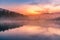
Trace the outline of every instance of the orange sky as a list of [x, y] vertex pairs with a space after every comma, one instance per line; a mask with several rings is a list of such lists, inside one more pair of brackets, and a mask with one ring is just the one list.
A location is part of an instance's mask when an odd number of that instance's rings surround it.
[[12, 8], [11, 6], [5, 6], [1, 7], [9, 10], [15, 11], [19, 13], [21, 13], [27, 15], [33, 15], [38, 14], [45, 13], [49, 12], [48, 13], [60, 12], [60, 5], [54, 6], [56, 5], [48, 4], [44, 4], [46, 5], [41, 4], [35, 5], [23, 4], [22, 5], [18, 5], [14, 6], [12, 4]]

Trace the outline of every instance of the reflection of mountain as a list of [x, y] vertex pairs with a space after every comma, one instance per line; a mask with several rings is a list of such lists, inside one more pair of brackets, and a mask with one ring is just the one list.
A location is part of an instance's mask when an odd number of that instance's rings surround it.
[[0, 31], [3, 31], [9, 29], [18, 27], [23, 25], [23, 21], [21, 21], [26, 19], [26, 16], [22, 14], [11, 11], [0, 8]]
[[19, 26], [23, 26], [23, 24], [18, 25], [20, 24], [0, 24], [0, 31], [3, 31], [11, 29], [21, 27]]
[[52, 21], [56, 24], [60, 25], [60, 17], [55, 18], [50, 20]]

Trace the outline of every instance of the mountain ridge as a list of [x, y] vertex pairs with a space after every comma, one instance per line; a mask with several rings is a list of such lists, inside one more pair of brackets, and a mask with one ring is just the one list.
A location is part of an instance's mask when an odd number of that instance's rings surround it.
[[0, 8], [0, 18], [5, 18], [10, 19], [8, 18], [13, 19], [25, 19], [27, 16], [23, 14], [12, 11], [6, 9]]

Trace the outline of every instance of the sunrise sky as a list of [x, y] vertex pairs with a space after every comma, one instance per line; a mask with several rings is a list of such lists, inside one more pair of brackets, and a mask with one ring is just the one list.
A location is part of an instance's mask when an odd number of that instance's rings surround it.
[[21, 13], [26, 15], [35, 14], [39, 14], [48, 12], [51, 13], [56, 12], [60, 12], [60, 7], [59, 9], [60, 5], [60, 0], [0, 0], [0, 8], [9, 9], [7, 10], [15, 11], [19, 13]]

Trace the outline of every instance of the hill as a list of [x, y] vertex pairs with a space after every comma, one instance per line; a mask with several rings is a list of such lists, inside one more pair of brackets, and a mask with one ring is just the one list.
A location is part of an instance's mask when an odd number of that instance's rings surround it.
[[0, 18], [4, 18], [13, 19], [22, 19], [26, 17], [27, 16], [16, 12], [15, 12], [4, 9], [0, 8]]

